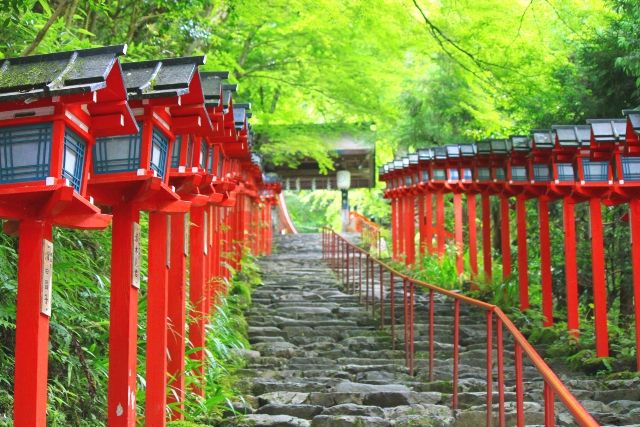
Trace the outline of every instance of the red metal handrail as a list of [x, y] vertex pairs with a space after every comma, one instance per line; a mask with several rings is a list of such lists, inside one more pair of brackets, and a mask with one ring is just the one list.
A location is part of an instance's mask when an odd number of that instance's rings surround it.
[[[485, 311], [487, 332], [487, 396], [486, 400], [487, 412], [486, 425], [490, 426], [492, 422], [493, 342], [493, 317], [495, 317], [497, 356], [498, 397], [499, 401], [498, 416], [498, 426], [505, 427], [504, 360], [503, 333], [505, 328], [514, 340], [514, 356], [516, 391], [516, 421], [518, 427], [524, 426], [524, 387], [522, 363], [523, 354], [527, 356], [544, 381], [544, 413], [546, 426], [553, 426], [555, 422], [554, 400], [556, 395], [562, 401], [577, 423], [582, 426], [599, 426], [598, 422], [590, 415], [508, 317], [499, 307], [413, 278], [395, 269], [356, 245], [348, 241], [330, 228], [323, 228], [322, 238], [323, 258], [335, 271], [339, 280], [344, 283], [347, 290], [358, 294], [362, 303], [363, 299], [362, 263], [366, 266], [364, 278], [364, 303], [367, 309], [370, 303], [375, 314], [374, 282], [376, 271], [373, 265], [378, 264], [379, 292], [380, 326], [384, 328], [384, 270], [389, 274], [390, 313], [392, 344], [395, 349], [395, 297], [394, 292], [395, 278], [401, 279], [403, 284], [404, 328], [405, 361], [411, 376], [414, 372], [414, 317], [415, 287], [419, 286], [429, 291], [429, 353], [428, 369], [429, 381], [433, 380], [434, 342], [434, 293], [454, 299], [454, 329], [453, 340], [454, 352], [452, 408], [457, 410], [458, 400], [458, 372], [460, 304], [464, 303]], [[350, 262], [353, 268], [358, 268], [357, 290], [355, 273], [349, 278]]]

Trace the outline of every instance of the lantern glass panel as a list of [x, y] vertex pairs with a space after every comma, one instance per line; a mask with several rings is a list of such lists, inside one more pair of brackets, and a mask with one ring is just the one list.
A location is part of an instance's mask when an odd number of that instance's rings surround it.
[[158, 176], [164, 179], [165, 174], [167, 153], [168, 145], [168, 139], [162, 132], [155, 128], [154, 127], [152, 138], [152, 146], [151, 161], [150, 168], [157, 172]]
[[97, 138], [94, 147], [93, 157], [94, 173], [99, 174], [118, 172], [135, 171], [140, 167], [140, 153], [142, 130], [142, 123], [138, 122], [139, 130], [138, 134], [123, 136]]
[[[528, 180], [526, 167], [522, 166], [512, 166], [511, 169], [511, 180], [514, 181], [520, 181], [518, 182], [526, 181]], [[498, 170], [495, 171], [498, 172]]]
[[428, 182], [429, 178], [429, 174], [428, 170], [423, 170], [422, 173], [422, 182]]
[[187, 149], [187, 153], [186, 162], [185, 166], [189, 167], [193, 166], [193, 161], [192, 161], [194, 145], [194, 140], [193, 140], [188, 136], [186, 136]]
[[181, 146], [182, 144], [182, 138], [179, 134], [176, 138], [173, 145], [171, 161], [171, 167], [174, 168], [178, 168], [179, 166]]
[[625, 180], [632, 181], [640, 181], [640, 157], [633, 157], [623, 156], [621, 160], [622, 162], [623, 176]]
[[449, 180], [451, 181], [455, 181], [459, 180], [459, 170], [456, 168], [449, 168]]
[[534, 180], [542, 182], [546, 182], [550, 181], [551, 174], [550, 173], [549, 166], [545, 164], [535, 164], [533, 165], [534, 173]]
[[224, 174], [223, 173], [224, 158], [221, 151], [219, 151], [218, 156], [218, 161], [217, 176], [221, 176], [220, 177]]
[[442, 181], [446, 179], [446, 175], [445, 170], [441, 169], [435, 169], [433, 173], [434, 176], [433, 177], [434, 180]]
[[405, 179], [405, 186], [407, 186], [408, 187], [412, 185], [412, 180], [411, 176], [406, 176]]
[[206, 157], [207, 151], [207, 144], [203, 141], [201, 141], [200, 152], [200, 157], [198, 162], [200, 167], [205, 170]]
[[62, 177], [68, 179], [71, 184], [78, 193], [81, 189], [84, 167], [85, 149], [86, 143], [78, 134], [67, 128], [65, 131]]
[[206, 168], [209, 173], [211, 174], [215, 174], [216, 170], [213, 170], [214, 160], [214, 148], [213, 146], [209, 148]]
[[608, 181], [609, 162], [605, 161], [594, 161], [584, 158], [582, 164], [583, 168], [584, 180], [587, 182], [599, 182]]
[[562, 182], [571, 182], [575, 181], [575, 175], [574, 171], [573, 164], [569, 163], [557, 163], [558, 180]]
[[49, 169], [52, 135], [52, 123], [43, 123], [41, 124], [4, 127], [0, 128], [0, 183], [8, 183], [41, 180], [49, 176]]
[[495, 168], [495, 172], [496, 180], [503, 181], [505, 180], [505, 176], [506, 176], [504, 168]]
[[463, 179], [466, 180], [472, 180], [472, 170], [469, 168], [464, 168], [463, 171]]
[[478, 179], [481, 181], [489, 181], [491, 178], [490, 169], [485, 167], [480, 167], [482, 168], [478, 168]]

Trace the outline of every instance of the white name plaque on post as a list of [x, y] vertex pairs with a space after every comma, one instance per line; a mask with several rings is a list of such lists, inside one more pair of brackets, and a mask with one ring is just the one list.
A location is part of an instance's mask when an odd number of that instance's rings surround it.
[[141, 274], [140, 269], [141, 247], [141, 229], [139, 223], [133, 222], [132, 245], [132, 286], [138, 289], [140, 288], [140, 278]]
[[50, 317], [51, 315], [52, 278], [53, 268], [53, 243], [45, 239], [43, 242], [42, 261], [41, 280], [41, 296], [40, 307], [41, 313]]

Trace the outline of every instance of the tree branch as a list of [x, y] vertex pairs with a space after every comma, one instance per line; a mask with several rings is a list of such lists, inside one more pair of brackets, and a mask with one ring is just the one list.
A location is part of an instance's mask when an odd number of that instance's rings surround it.
[[22, 56], [26, 56], [30, 54], [37, 48], [44, 38], [50, 28], [56, 21], [64, 12], [70, 0], [63, 0], [58, 6], [53, 13], [49, 18], [43, 27], [36, 35], [32, 43], [22, 52]]

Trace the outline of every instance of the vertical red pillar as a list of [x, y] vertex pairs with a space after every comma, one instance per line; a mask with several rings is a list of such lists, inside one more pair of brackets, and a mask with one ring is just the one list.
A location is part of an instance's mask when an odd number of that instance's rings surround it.
[[433, 254], [433, 244], [432, 240], [433, 236], [432, 232], [433, 228], [433, 220], [432, 201], [432, 197], [431, 193], [426, 193], [424, 199], [425, 197], [425, 213], [424, 217], [425, 227], [425, 235], [426, 249], [429, 255]]
[[[640, 199], [632, 199], [630, 202], [630, 225], [632, 260], [640, 260]], [[634, 302], [636, 323], [635, 321], [636, 341], [636, 362], [637, 370], [640, 371], [640, 262], [632, 262], [633, 274]]]
[[396, 214], [397, 216], [396, 198], [392, 198], [390, 203], [391, 207], [391, 237], [392, 255], [392, 259], [397, 259], [397, 243], [398, 237], [396, 229]]
[[206, 316], [205, 301], [205, 230], [205, 207], [192, 206], [191, 211], [190, 239], [189, 246], [190, 257], [189, 264], [189, 297], [190, 305], [189, 338], [192, 348], [190, 358], [195, 361], [195, 376], [199, 379], [194, 386], [194, 393], [203, 395], [204, 378], [205, 344], [205, 322]]
[[445, 246], [446, 240], [445, 231], [445, 227], [444, 220], [445, 222], [444, 201], [444, 195], [440, 190], [436, 194], [436, 222], [437, 244], [437, 253], [440, 258], [444, 257], [445, 251]]
[[107, 419], [109, 427], [118, 426], [136, 426], [136, 401], [137, 334], [138, 322], [138, 291], [140, 284], [140, 239], [139, 212], [128, 204], [113, 206], [110, 308], [108, 388], [108, 410]]
[[538, 199], [539, 217], [540, 248], [541, 266], [542, 308], [544, 319], [544, 326], [549, 326], [553, 325], [553, 300], [552, 285], [551, 262], [551, 251], [550, 238], [548, 201], [546, 197], [542, 197]]
[[476, 214], [476, 198], [475, 194], [469, 194], [467, 197], [468, 225], [469, 243], [469, 259], [472, 276], [475, 277], [478, 275], [477, 246], [477, 237]]
[[567, 326], [570, 333], [576, 336], [579, 334], [578, 288], [577, 275], [578, 271], [577, 266], [576, 237], [574, 203], [568, 196], [563, 199], [563, 215], [565, 263], [566, 296], [567, 302]]
[[488, 283], [492, 281], [492, 256], [491, 233], [491, 216], [490, 195], [487, 193], [481, 193], [482, 217], [482, 232], [483, 254], [483, 266], [485, 279]]
[[168, 268], [171, 262], [169, 248], [170, 220], [168, 215], [152, 211], [149, 215], [148, 268], [147, 313], [146, 371], [145, 425], [154, 427], [167, 425], [165, 412], [166, 404], [167, 376], [167, 332], [168, 296]]
[[404, 218], [405, 236], [405, 253], [406, 257], [405, 261], [407, 265], [411, 265], [415, 263], [415, 211], [414, 196], [408, 194], [405, 198], [405, 214]]
[[50, 263], [52, 259], [52, 247], [48, 242], [52, 242], [52, 224], [47, 222], [32, 220], [23, 220], [19, 227], [18, 274], [15, 369], [14, 384], [14, 426], [19, 427], [44, 427], [46, 423], [48, 358], [49, 322], [51, 297], [48, 277], [51, 277]]
[[402, 260], [405, 255], [406, 257], [405, 246], [405, 230], [402, 225], [405, 218], [405, 200], [404, 195], [398, 199], [398, 214], [396, 220], [397, 224], [398, 238], [398, 260]]
[[418, 213], [418, 222], [419, 244], [419, 250], [418, 252], [421, 259], [424, 256], [425, 250], [425, 239], [426, 235], [425, 230], [426, 226], [425, 217], [425, 201], [423, 195], [419, 195], [416, 199], [418, 208], [417, 215]]
[[459, 276], [463, 274], [464, 270], [463, 247], [463, 230], [462, 219], [463, 215], [462, 208], [462, 195], [459, 193], [453, 193], [454, 213], [454, 232], [455, 236], [456, 252], [456, 269]]
[[591, 198], [590, 202], [592, 258], [593, 295], [594, 301], [596, 349], [596, 355], [599, 357], [608, 357], [609, 353], [608, 344], [607, 298], [603, 230], [601, 207], [600, 198]]
[[171, 214], [171, 259], [169, 271], [168, 300], [168, 332], [167, 336], [168, 354], [168, 372], [171, 390], [167, 397], [168, 403], [175, 403], [171, 418], [173, 420], [179, 420], [183, 418], [182, 413], [184, 409], [185, 392], [184, 388], [185, 354], [186, 295], [185, 290], [186, 273], [185, 269], [186, 261], [185, 233], [188, 231], [185, 213]]
[[519, 194], [516, 198], [517, 233], [518, 255], [518, 277], [519, 281], [518, 285], [519, 293], [519, 300], [520, 310], [525, 310], [529, 308], [528, 279], [528, 258], [527, 235], [526, 199], [523, 194]]
[[501, 220], [501, 242], [503, 266], [503, 279], [507, 279], [511, 273], [511, 263], [510, 230], [510, 222], [509, 215], [510, 217], [509, 198], [505, 196], [500, 196]]

